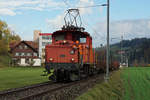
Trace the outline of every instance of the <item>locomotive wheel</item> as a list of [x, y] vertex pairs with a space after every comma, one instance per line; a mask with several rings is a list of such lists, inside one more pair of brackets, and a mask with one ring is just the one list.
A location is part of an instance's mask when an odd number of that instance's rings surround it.
[[65, 70], [64, 73], [64, 79], [66, 82], [70, 81], [70, 71], [69, 70]]
[[62, 82], [64, 79], [64, 71], [63, 71], [59, 69], [58, 71], [57, 69], [57, 79], [56, 77], [57, 81], [58, 82]]

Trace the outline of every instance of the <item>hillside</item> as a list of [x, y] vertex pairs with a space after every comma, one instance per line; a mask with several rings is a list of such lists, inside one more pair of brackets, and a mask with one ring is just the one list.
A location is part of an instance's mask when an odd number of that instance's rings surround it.
[[[146, 65], [150, 64], [150, 39], [148, 38], [134, 38], [136, 39], [128, 40], [124, 40], [118, 43], [112, 44], [110, 47], [110, 55], [111, 59], [119, 61], [121, 61], [121, 53], [122, 55], [122, 61], [123, 63], [127, 62], [128, 59], [129, 65], [134, 66], [148, 66]], [[99, 54], [100, 55], [104, 54], [105, 53], [101, 51], [106, 51], [105, 50], [105, 47], [100, 47], [102, 48], [97, 48], [97, 51], [100, 51]], [[122, 53], [121, 50], [121, 46], [122, 48]]]
[[124, 63], [126, 59], [128, 59], [129, 63], [136, 66], [136, 65], [140, 65], [139, 64], [144, 66], [150, 63], [150, 44], [149, 46], [150, 42], [150, 39], [146, 38], [134, 38], [136, 39], [128, 40], [124, 40], [120, 43], [113, 44], [111, 47], [112, 47], [112, 51], [114, 47], [117, 47], [118, 52], [119, 51], [122, 44], [122, 49], [123, 59]]

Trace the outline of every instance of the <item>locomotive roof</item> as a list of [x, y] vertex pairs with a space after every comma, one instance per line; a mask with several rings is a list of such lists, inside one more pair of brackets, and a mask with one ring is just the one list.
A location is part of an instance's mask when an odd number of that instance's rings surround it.
[[92, 38], [88, 32], [85, 32], [73, 30], [60, 30], [56, 31], [52, 34], [55, 35], [67, 32], [75, 33], [76, 34], [88, 36]]

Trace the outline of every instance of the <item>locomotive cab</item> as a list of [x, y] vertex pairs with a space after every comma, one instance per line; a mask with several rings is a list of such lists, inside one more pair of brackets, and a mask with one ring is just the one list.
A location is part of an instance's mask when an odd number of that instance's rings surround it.
[[54, 43], [61, 40], [69, 40], [74, 42], [79, 41], [79, 43], [87, 43], [88, 38], [89, 34], [85, 32], [84, 34], [84, 32], [76, 31], [58, 31], [54, 32], [54, 34], [52, 36], [53, 43]]

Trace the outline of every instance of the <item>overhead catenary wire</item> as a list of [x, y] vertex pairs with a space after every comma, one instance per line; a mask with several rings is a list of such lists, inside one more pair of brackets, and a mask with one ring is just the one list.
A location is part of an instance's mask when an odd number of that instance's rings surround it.
[[68, 5], [68, 2], [65, 0], [63, 0], [64, 4], [67, 6], [69, 7], [67, 8], [71, 7], [69, 3]]
[[96, 7], [103, 6], [107, 6], [107, 4], [98, 4], [98, 5], [86, 6], [81, 6], [76, 8], [87, 8]]
[[[90, 28], [92, 30], [94, 34], [93, 35], [94, 37], [93, 38], [94, 40], [98, 39], [101, 39], [103, 42], [105, 40], [104, 36], [105, 38], [104, 34], [103, 37], [101, 33], [100, 35], [94, 27], [93, 29], [93, 26], [88, 23], [88, 22], [84, 20], [84, 18], [81, 19], [85, 22], [83, 23], [87, 25], [86, 26]], [[99, 38], [99, 37], [100, 37], [101, 38]]]
[[[98, 32], [97, 31], [93, 26], [89, 24], [90, 26], [97, 35], [100, 35], [101, 39], [104, 40], [105, 40], [104, 37], [105, 39], [105, 35], [103, 34], [101, 34]], [[90, 17], [88, 17], [91, 21], [92, 19], [92, 17], [91, 19], [90, 14], [87, 15]], [[98, 39], [98, 37], [95, 38]], [[95, 26], [95, 25], [94, 24], [94, 26]]]
[[[92, 29], [94, 33], [93, 35], [94, 35], [94, 39], [99, 39], [97, 35], [99, 35], [100, 36], [101, 40], [105, 40], [105, 38], [106, 36], [104, 34], [100, 34], [99, 32], [97, 32], [97, 30], [95, 29], [95, 27], [93, 27], [93, 25], [89, 24], [88, 21], [85, 21], [85, 19], [84, 18], [82, 18], [85, 24], [86, 24], [89, 28]], [[90, 17], [91, 15], [87, 13], [88, 14], [88, 17], [91, 20], [93, 19]], [[94, 25], [94, 26], [96, 26]], [[95, 36], [96, 35], [96, 36]]]
[[[107, 6], [107, 4], [98, 4], [96, 5], [92, 5], [84, 6], [80, 6], [74, 7], [78, 9], [81, 8], [87, 8], [96, 7], [103, 6]], [[64, 4], [69, 7], [72, 8], [71, 5], [66, 1], [68, 0], [63, 0]]]

